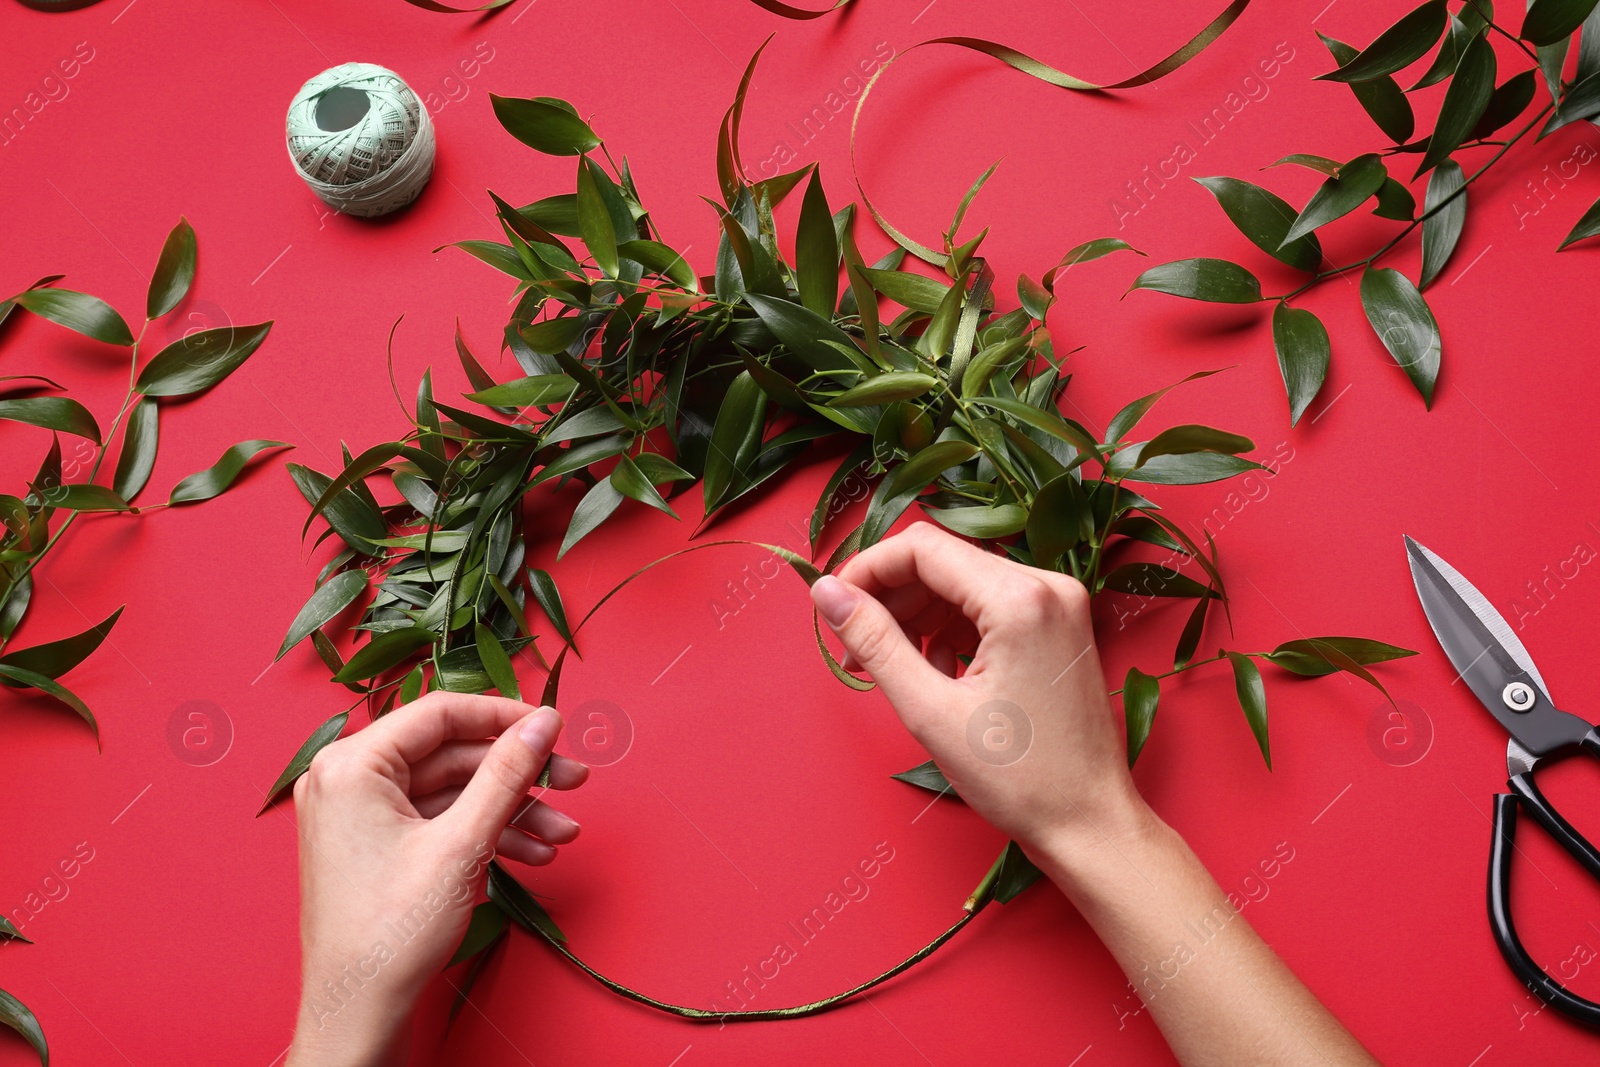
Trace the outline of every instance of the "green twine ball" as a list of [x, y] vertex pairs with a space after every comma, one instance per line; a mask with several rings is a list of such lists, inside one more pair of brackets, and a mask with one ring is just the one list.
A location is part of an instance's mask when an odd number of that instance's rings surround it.
[[287, 150], [300, 176], [318, 197], [341, 213], [371, 218], [395, 211], [414, 201], [431, 177], [435, 154], [433, 123], [421, 101], [397, 74], [383, 67], [364, 63], [346, 63], [322, 72], [305, 83], [292, 100], [286, 122]]

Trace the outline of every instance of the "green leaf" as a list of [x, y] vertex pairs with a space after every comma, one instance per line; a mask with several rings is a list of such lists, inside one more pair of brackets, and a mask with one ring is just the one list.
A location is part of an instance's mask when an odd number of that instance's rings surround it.
[[1535, 45], [1551, 45], [1575, 32], [1596, 6], [1596, 0], [1531, 0], [1519, 36]]
[[20, 931], [6, 918], [0, 916], [0, 937], [16, 940], [25, 943], [32, 943], [30, 939], [22, 935]]
[[[365, 500], [349, 488], [339, 490], [323, 507], [320, 514], [348, 545], [367, 555], [377, 554], [373, 543], [387, 536], [387, 526], [380, 513]], [[334, 481], [326, 475], [299, 464], [287, 463], [284, 467], [307, 502], [315, 506]]]
[[979, 395], [998, 371], [1022, 355], [1029, 345], [1029, 335], [1011, 338], [985, 347], [972, 357], [961, 376], [960, 386], [963, 397], [970, 398]]
[[[1350, 86], [1358, 102], [1384, 134], [1395, 144], [1402, 144], [1409, 140], [1415, 129], [1415, 118], [1408, 99], [1393, 78], [1387, 75], [1381, 75], [1373, 79], [1349, 82]], [[1338, 63], [1347, 63], [1357, 55], [1357, 50], [1346, 44], [1319, 32], [1318, 36]]]
[[397, 666], [418, 650], [437, 641], [437, 635], [423, 627], [409, 626], [399, 629], [376, 634], [365, 644], [359, 647], [332, 679], [335, 683], [352, 683], [372, 679]]
[[476, 905], [473, 909], [467, 930], [454, 955], [445, 965], [447, 969], [478, 955], [503, 936], [509, 925], [508, 915], [498, 906], [489, 900]]
[[1243, 235], [1259, 248], [1285, 263], [1303, 271], [1315, 271], [1322, 258], [1320, 243], [1312, 233], [1286, 245], [1284, 240], [1297, 212], [1285, 201], [1264, 188], [1236, 178], [1220, 176], [1194, 179], [1213, 194], [1225, 213]]
[[141, 397], [129, 411], [123, 444], [113, 480], [113, 489], [126, 500], [133, 501], [146, 484], [154, 466], [159, 442], [159, 409], [156, 400]]
[[349, 711], [344, 711], [335, 715], [317, 727], [296, 753], [270, 789], [258, 815], [268, 808], [306, 772], [317, 753], [337, 739], [348, 721]]
[[937, 312], [951, 286], [926, 276], [906, 271], [862, 267], [860, 271], [878, 293], [914, 311], [932, 314]]
[[230, 446], [212, 467], [185, 477], [173, 488], [168, 504], [176, 505], [200, 502], [214, 498], [230, 487], [252, 458], [265, 451], [282, 448], [293, 448], [288, 443], [268, 440], [250, 440]]
[[509, 245], [481, 240], [463, 240], [439, 247], [457, 247], [504, 273], [525, 282], [534, 279], [528, 267], [516, 250]]
[[1592, 118], [1600, 113], [1600, 72], [1596, 72], [1574, 84], [1564, 95], [1556, 115], [1539, 134], [1540, 138], [1557, 128], [1580, 119]]
[[26, 575], [6, 592], [4, 601], [0, 601], [0, 637], [9, 638], [15, 630], [26, 613], [30, 601], [33, 585], [31, 575]]
[[1484, 15], [1486, 11], [1492, 18], [1493, 4], [1488, 0], [1468, 0], [1449, 20], [1449, 29], [1440, 48], [1425, 74], [1412, 86], [1411, 90], [1427, 87], [1442, 81], [1454, 73], [1462, 52], [1469, 41], [1488, 32]]
[[1323, 385], [1330, 360], [1330, 346], [1329, 335], [1318, 317], [1308, 310], [1294, 308], [1280, 302], [1274, 309], [1272, 320], [1274, 345], [1290, 406], [1291, 426], [1295, 426]]
[[1127, 742], [1127, 757], [1130, 768], [1134, 765], [1147, 741], [1159, 703], [1160, 691], [1159, 680], [1131, 666], [1124, 680], [1123, 695]]
[[0, 400], [0, 420], [14, 421], [83, 437], [97, 444], [101, 442], [100, 430], [93, 416], [81, 403], [68, 397], [35, 397], [19, 399]]
[[1367, 665], [1417, 655], [1415, 651], [1369, 639], [1348, 637], [1322, 637], [1309, 639], [1294, 640], [1281, 644], [1265, 657], [1280, 667], [1303, 676], [1324, 676], [1347, 668], [1348, 664]]
[[1430, 409], [1441, 359], [1442, 344], [1438, 325], [1421, 294], [1404, 275], [1394, 269], [1369, 267], [1363, 273], [1360, 288], [1362, 304], [1370, 324], [1384, 346], [1409, 377]]
[[1070, 444], [1081, 451], [1098, 455], [1100, 450], [1092, 435], [1083, 427], [1073, 420], [1062, 417], [1056, 412], [1035, 407], [1023, 401], [1004, 397], [983, 396], [972, 398], [969, 403], [1000, 410], [1024, 423]]
[[100, 646], [119, 619], [124, 609], [120, 607], [98, 625], [73, 636], [28, 648], [9, 651], [0, 657], [0, 664], [52, 678], [58, 678], [82, 662]]
[[1271, 766], [1265, 692], [1259, 670], [1248, 656], [1235, 652], [1228, 652], [1227, 656], [1233, 668], [1237, 699], [1253, 733], [1269, 770]]
[[333, 619], [367, 589], [368, 579], [365, 571], [356, 568], [339, 573], [317, 589], [297, 613], [273, 661], [280, 659], [292, 648], [322, 626]]
[[949, 440], [932, 443], [893, 469], [877, 486], [870, 500], [862, 527], [860, 545], [864, 549], [878, 542], [918, 495], [944, 471], [971, 458], [979, 452], [976, 446], [964, 441]]
[[1093, 511], [1079, 480], [1073, 471], [1059, 475], [1044, 485], [1035, 494], [1026, 524], [1027, 542], [1036, 566], [1052, 568], [1062, 556], [1091, 537], [1094, 530]]
[[569, 526], [558, 552], [558, 561], [581, 539], [596, 528], [617, 509], [624, 497], [609, 479], [602, 479], [590, 488], [574, 510]]
[[524, 99], [503, 97], [490, 93], [490, 100], [496, 118], [514, 138], [544, 154], [562, 156], [581, 155], [599, 146], [601, 142], [592, 129], [565, 104], [545, 98]]
[[742, 487], [760, 444], [765, 423], [766, 396], [747, 371], [741, 371], [729, 386], [720, 408], [713, 428], [702, 477], [702, 488], [706, 514], [710, 514], [730, 493]]
[[831, 318], [838, 302], [840, 251], [832, 219], [818, 169], [813, 169], [803, 200], [796, 234], [795, 257], [795, 270], [801, 303], [813, 313], [825, 318]]
[[609, 277], [616, 277], [619, 269], [618, 252], [618, 236], [609, 210], [599, 190], [599, 179], [606, 177], [599, 174], [598, 167], [585, 156], [579, 160], [577, 179], [577, 207], [578, 225], [584, 242], [599, 268]]
[[906, 771], [891, 775], [893, 779], [933, 792], [942, 794], [951, 791], [950, 784], [934, 761], [931, 759]]
[[1419, 176], [1451, 155], [1461, 144], [1483, 116], [1495, 89], [1496, 61], [1493, 48], [1485, 38], [1477, 37], [1467, 45], [1446, 91], [1434, 131], [1429, 140], [1428, 149], [1417, 172]]
[[652, 485], [675, 481], [695, 479], [693, 474], [658, 454], [645, 452], [633, 458], [633, 463]]
[[1054, 279], [1061, 273], [1073, 266], [1092, 261], [1117, 251], [1128, 250], [1140, 255], [1144, 254], [1120, 238], [1100, 238], [1081, 243], [1068, 251], [1062, 258], [1059, 264], [1046, 275], [1047, 284], [1053, 285]]
[[1584, 21], [1578, 37], [1578, 54], [1574, 77], [1574, 81], [1582, 81], [1591, 75], [1600, 72], [1600, 6], [1597, 6]]
[[518, 214], [552, 233], [570, 237], [581, 237], [578, 221], [575, 193], [565, 193], [547, 197], [517, 209]]
[[1208, 610], [1213, 597], [1207, 596], [1198, 599], [1182, 632], [1174, 653], [1174, 670], [1182, 670], [1191, 662], [1196, 651], [1203, 632]]
[[51, 288], [32, 288], [11, 298], [14, 304], [76, 332], [102, 342], [125, 347], [133, 345], [135, 340], [125, 320], [112, 308], [99, 298], [76, 291]]
[[1255, 449], [1254, 443], [1248, 438], [1203, 425], [1187, 424], [1165, 429], [1142, 447], [1135, 469], [1164, 455], [1186, 455], [1203, 452], [1235, 454]]
[[1583, 215], [1564, 239], [1558, 249], [1563, 250], [1578, 241], [1600, 234], [1600, 200], [1597, 200]]
[[1230, 261], [1208, 258], [1198, 258], [1160, 264], [1147, 270], [1137, 277], [1130, 289], [1147, 289], [1196, 300], [1230, 303], [1245, 303], [1261, 301], [1262, 297], [1259, 280], [1249, 271]]
[[870, 365], [859, 352], [853, 339], [825, 318], [792, 301], [746, 291], [743, 298], [777, 339], [814, 370], [864, 369]]
[[1157, 402], [1173, 389], [1186, 383], [1218, 373], [1216, 370], [1194, 372], [1178, 382], [1132, 401], [1119, 410], [1109, 423], [1105, 437], [1105, 444], [1114, 444], [1120, 441], [1143, 417]]
[[1055, 301], [1055, 297], [1039, 283], [1034, 281], [1025, 274], [1019, 274], [1017, 285], [1020, 304], [1030, 317], [1043, 324], [1049, 308]]
[[35, 671], [29, 670], [0, 661], [0, 678], [8, 679], [22, 687], [36, 689], [47, 694], [76, 712], [92, 729], [98, 746], [99, 742], [98, 725], [91, 711], [78, 696], [53, 679]]
[[486, 896], [521, 927], [531, 933], [535, 933], [555, 944], [565, 945], [567, 939], [564, 934], [530, 893], [496, 861], [490, 861]]
[[121, 512], [131, 510], [130, 505], [112, 490], [99, 484], [70, 483], [37, 488], [38, 497], [49, 507], [82, 512]]
[[205, 391], [223, 380], [246, 361], [266, 338], [273, 324], [270, 320], [259, 325], [215, 328], [184, 335], [159, 352], [140, 372], [135, 384], [135, 391], [146, 396], [187, 396]]
[[1203, 484], [1227, 479], [1249, 471], [1264, 469], [1261, 464], [1238, 456], [1218, 453], [1201, 453], [1161, 456], [1144, 465], [1140, 463], [1142, 443], [1129, 446], [1114, 456], [1109, 467], [1110, 474], [1123, 480], [1149, 484], [1184, 485]]
[[981, 539], [990, 539], [1010, 536], [1023, 530], [1028, 521], [1029, 511], [1020, 504], [1011, 503], [994, 506], [982, 506], [942, 509], [926, 508], [928, 516], [945, 528], [964, 536]]
[[[575, 382], [565, 374], [532, 375], [467, 394], [468, 399], [487, 406], [520, 408], [546, 405], [569, 399], [574, 394]], [[575, 319], [557, 319], [538, 324], [542, 326], [555, 322], [579, 322]]]
[[1341, 167], [1339, 174], [1326, 180], [1316, 191], [1288, 231], [1286, 241], [1295, 239], [1348, 214], [1377, 193], [1387, 179], [1387, 170], [1378, 155], [1369, 153], [1357, 157]]
[[1010, 841], [999, 862], [999, 869], [993, 884], [993, 899], [1002, 905], [1008, 903], [1042, 877], [1042, 871], [1030, 861], [1015, 841]]
[[1272, 164], [1268, 165], [1267, 169], [1284, 165], [1298, 165], [1332, 177], [1338, 175], [1343, 164], [1335, 160], [1317, 155], [1301, 153], [1296, 153], [1281, 158]]
[[1391, 177], [1386, 180], [1377, 193], [1377, 203], [1373, 210], [1373, 214], [1385, 218], [1408, 222], [1413, 220], [1416, 208], [1414, 199], [1405, 185]]
[[692, 267], [681, 253], [664, 244], [652, 240], [632, 239], [619, 244], [617, 249], [619, 256], [638, 262], [647, 269], [668, 278], [679, 286], [691, 292], [698, 291], [698, 284]]
[[34, 1048], [40, 1059], [41, 1067], [49, 1067], [49, 1054], [47, 1042], [42, 1029], [36, 1017], [19, 999], [0, 989], [0, 1021], [17, 1032]]
[[625, 496], [653, 507], [676, 519], [676, 513], [630, 458], [625, 455], [620, 457], [617, 466], [612, 470], [609, 479], [615, 488]]
[[925, 373], [902, 371], [893, 371], [870, 377], [827, 402], [829, 407], [855, 407], [876, 405], [911, 399], [922, 396], [939, 384], [939, 379]]
[[1143, 597], [1178, 598], [1194, 598], [1211, 595], [1209, 589], [1173, 568], [1149, 561], [1139, 561], [1119, 566], [1104, 576], [1102, 589]]
[[583, 336], [584, 316], [574, 315], [550, 318], [529, 325], [519, 330], [519, 336], [534, 352], [543, 355], [554, 355], [565, 351]]
[[168, 233], [148, 288], [147, 299], [147, 318], [153, 320], [165, 315], [176, 307], [188, 293], [196, 271], [197, 241], [195, 231], [185, 218], [180, 217], [180, 222]]
[[421, 696], [424, 679], [423, 664], [418, 664], [412, 671], [407, 674], [400, 687], [399, 707], [412, 703]]
[[1422, 245], [1422, 263], [1420, 275], [1420, 287], [1425, 289], [1441, 272], [1455, 249], [1463, 228], [1467, 211], [1467, 194], [1462, 168], [1453, 160], [1444, 160], [1439, 163], [1430, 178], [1425, 198]]
[[1467, 140], [1477, 140], [1489, 137], [1522, 114], [1532, 101], [1537, 85], [1537, 72], [1529, 69], [1512, 76], [1493, 91], [1480, 119], [1467, 135]]
[[1446, 3], [1442, 0], [1429, 0], [1402, 18], [1353, 58], [1343, 61], [1336, 71], [1318, 76], [1318, 80], [1353, 82], [1365, 81], [1391, 74], [1420, 58], [1439, 40], [1447, 25]]
[[530, 590], [536, 602], [547, 617], [558, 634], [569, 646], [574, 644], [573, 635], [568, 623], [563, 604], [556, 584], [552, 576], [544, 570], [529, 568], [528, 573]]
[[749, 188], [739, 188], [734, 200], [735, 215], [710, 198], [701, 197], [718, 215], [722, 231], [719, 247], [717, 293], [731, 300], [741, 290], [757, 292], [776, 297], [786, 297], [787, 290], [773, 255], [759, 238], [758, 224], [763, 211], [752, 202]]
[[497, 637], [487, 626], [479, 621], [474, 630], [477, 652], [486, 672], [503, 697], [513, 700], [521, 701], [520, 687], [512, 663]]

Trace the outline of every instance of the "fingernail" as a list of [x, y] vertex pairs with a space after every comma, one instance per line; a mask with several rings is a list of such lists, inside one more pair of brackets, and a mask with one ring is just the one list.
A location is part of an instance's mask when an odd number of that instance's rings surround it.
[[811, 595], [819, 613], [830, 626], [835, 629], [844, 624], [854, 611], [861, 594], [853, 587], [831, 575], [824, 575], [811, 586]]
[[553, 708], [540, 707], [524, 719], [519, 732], [519, 739], [533, 750], [546, 751], [552, 747], [562, 724], [560, 716]]

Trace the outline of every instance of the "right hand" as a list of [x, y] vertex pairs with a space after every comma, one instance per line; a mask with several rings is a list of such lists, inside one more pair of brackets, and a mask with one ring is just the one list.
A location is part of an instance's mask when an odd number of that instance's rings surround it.
[[[1117, 729], [1093, 636], [1087, 590], [1073, 577], [1008, 561], [924, 522], [865, 550], [812, 587], [813, 603], [847, 648], [846, 668], [865, 671], [877, 682], [910, 733], [925, 747], [966, 804], [1032, 852], [1071, 827], [1111, 838], [1136, 829], [1147, 810], [1129, 775], [1124, 740]], [[974, 655], [963, 671], [957, 655], [970, 650]]]

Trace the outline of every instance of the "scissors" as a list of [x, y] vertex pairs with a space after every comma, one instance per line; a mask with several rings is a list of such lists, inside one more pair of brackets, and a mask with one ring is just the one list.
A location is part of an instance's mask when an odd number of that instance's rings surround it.
[[1600, 731], [1584, 719], [1556, 708], [1529, 654], [1503, 618], [1477, 589], [1440, 557], [1408, 536], [1405, 542], [1412, 577], [1426, 617], [1444, 651], [1472, 692], [1511, 735], [1507, 746], [1508, 793], [1495, 795], [1488, 883], [1488, 906], [1491, 928], [1502, 956], [1522, 983], [1546, 1003], [1576, 1020], [1600, 1028], [1600, 1004], [1576, 995], [1546, 973], [1525, 951], [1513, 925], [1510, 901], [1510, 874], [1519, 806], [1537, 822], [1595, 877], [1600, 879], [1600, 853], [1547, 800], [1533, 779], [1534, 770], [1548, 760], [1582, 750], [1600, 759]]

